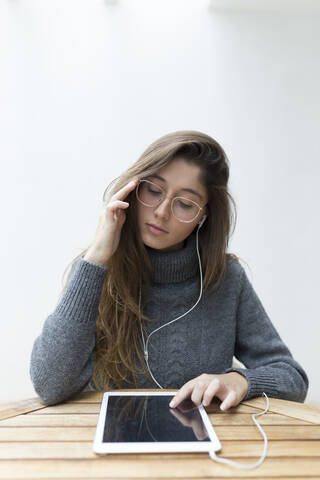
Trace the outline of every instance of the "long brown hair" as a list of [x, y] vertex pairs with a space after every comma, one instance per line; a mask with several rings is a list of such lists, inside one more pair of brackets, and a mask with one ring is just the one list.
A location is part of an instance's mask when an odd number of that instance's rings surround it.
[[[139, 235], [136, 219], [136, 198], [134, 190], [125, 199], [131, 205], [126, 211], [126, 220], [123, 226], [118, 247], [116, 251], [109, 260], [107, 266], [108, 270], [102, 288], [96, 323], [96, 342], [94, 352], [94, 369], [90, 387], [96, 390], [107, 390], [111, 388], [125, 388], [125, 381], [137, 386], [137, 374], [142, 373], [148, 375], [143, 358], [141, 344], [141, 333], [139, 319], [139, 278], [145, 284], [141, 312], [141, 320], [145, 331], [147, 321], [153, 321], [144, 315], [143, 308], [148, 297], [152, 269], [146, 248]], [[207, 218], [199, 232], [199, 244], [204, 277], [203, 288], [213, 291], [220, 285], [226, 271], [228, 261], [232, 258], [239, 260], [237, 256], [227, 252], [232, 223], [236, 224], [236, 205], [228, 190], [229, 164], [226, 154], [218, 142], [206, 134], [196, 131], [177, 131], [163, 136], [152, 143], [132, 166], [108, 185], [103, 195], [103, 201], [108, 201], [110, 197], [135, 177], [142, 178], [154, 174], [174, 158], [178, 156], [191, 163], [200, 167], [200, 180], [206, 188], [208, 196], [207, 211]], [[86, 253], [88, 247], [71, 262], [73, 266], [80, 257]], [[60, 294], [59, 302], [67, 286], [67, 283]]]

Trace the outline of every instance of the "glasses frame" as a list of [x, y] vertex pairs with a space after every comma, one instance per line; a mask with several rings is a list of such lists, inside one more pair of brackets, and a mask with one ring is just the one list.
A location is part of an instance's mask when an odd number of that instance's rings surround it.
[[[156, 207], [160, 205], [168, 196], [163, 188], [159, 185], [151, 181], [143, 179], [141, 179], [136, 187], [136, 196], [138, 201], [142, 204], [148, 207]], [[202, 207], [196, 202], [185, 197], [180, 196], [176, 196], [171, 199], [171, 203], [170, 205], [173, 216], [179, 221], [185, 223], [189, 223], [193, 222], [204, 208]], [[191, 220], [182, 220], [177, 217], [174, 213], [173, 208], [173, 203], [175, 199], [179, 198], [177, 199], [183, 199], [196, 205], [199, 209], [199, 210], [196, 216]], [[140, 185], [141, 182], [146, 182], [151, 184], [158, 188], [163, 192], [163, 196], [156, 204], [152, 205], [147, 204], [140, 199], [138, 195], [138, 189]]]

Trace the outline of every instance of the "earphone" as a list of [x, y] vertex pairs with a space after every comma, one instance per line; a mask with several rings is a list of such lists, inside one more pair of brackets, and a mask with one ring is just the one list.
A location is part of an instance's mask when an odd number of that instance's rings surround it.
[[199, 225], [199, 229], [203, 224], [207, 217], [206, 213], [198, 224]]
[[[203, 282], [202, 273], [201, 260], [199, 252], [198, 237], [198, 232], [205, 221], [207, 217], [205, 214], [198, 224], [196, 235], [196, 246], [199, 263], [200, 275], [200, 294], [198, 299], [194, 305], [186, 312], [180, 316], [168, 322], [154, 330], [149, 334], [146, 341], [145, 340], [142, 325], [140, 312], [141, 300], [141, 284], [140, 282], [139, 297], [139, 316], [141, 333], [143, 345], [145, 361], [150, 374], [155, 383], [162, 389], [163, 388], [154, 377], [149, 366], [148, 355], [148, 343], [151, 336], [159, 330], [183, 317], [193, 310], [200, 301], [202, 294], [202, 286]], [[266, 456], [268, 440], [265, 433], [254, 417], [267, 413], [269, 409], [269, 400], [264, 391], [263, 394], [266, 398], [267, 402], [267, 406], [265, 410], [257, 414], [252, 415], [253, 420], [262, 434], [264, 439], [264, 449], [259, 461], [251, 465], [238, 463], [218, 456], [216, 455], [215, 451], [211, 450], [208, 452], [211, 459], [219, 462], [224, 463], [244, 469], [250, 469], [258, 467], [264, 460]]]

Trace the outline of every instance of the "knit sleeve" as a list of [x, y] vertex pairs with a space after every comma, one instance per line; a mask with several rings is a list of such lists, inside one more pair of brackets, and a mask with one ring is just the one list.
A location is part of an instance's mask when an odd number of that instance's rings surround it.
[[81, 391], [91, 378], [93, 371], [93, 351], [95, 344], [95, 327], [102, 287], [108, 268], [92, 263], [81, 258], [73, 265], [67, 281], [67, 287], [56, 309], [46, 318], [41, 333], [34, 342], [30, 362], [30, 375], [35, 390], [45, 405], [53, 405], [64, 401], [75, 394]]
[[250, 282], [243, 267], [241, 267], [240, 282], [241, 287], [237, 315], [235, 355], [247, 368], [229, 368], [224, 373], [237, 372], [246, 377], [248, 381], [248, 391], [244, 400], [260, 396], [264, 392], [271, 397], [300, 402], [304, 402], [307, 394], [309, 383], [307, 375], [303, 368], [293, 357], [291, 353], [280, 337], [265, 310]]

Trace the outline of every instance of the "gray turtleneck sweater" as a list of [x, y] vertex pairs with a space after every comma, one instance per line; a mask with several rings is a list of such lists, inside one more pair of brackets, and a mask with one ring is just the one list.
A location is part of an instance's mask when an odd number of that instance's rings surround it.
[[[186, 382], [202, 374], [220, 374], [236, 371], [248, 379], [248, 391], [244, 400], [262, 395], [263, 391], [271, 397], [303, 402], [308, 392], [308, 378], [305, 371], [295, 359], [278, 334], [248, 278], [244, 269], [237, 260], [230, 260], [224, 279], [214, 294], [204, 290], [199, 304], [186, 316], [161, 329], [150, 337], [148, 347], [149, 365], [153, 375], [163, 388], [179, 389]], [[93, 371], [93, 351], [95, 344], [95, 326], [102, 286], [107, 273], [107, 268], [87, 261], [81, 257], [74, 265], [69, 275], [67, 289], [54, 311], [46, 318], [41, 333], [35, 340], [31, 354], [30, 374], [36, 392], [46, 405], [55, 405], [82, 391], [88, 391]], [[187, 239], [183, 248], [177, 251], [165, 252], [147, 248], [153, 268], [153, 278], [145, 313], [155, 321], [147, 323], [149, 333], [165, 323], [183, 314], [195, 304], [199, 296], [199, 267], [196, 246], [196, 236], [193, 232]], [[160, 388], [153, 381], [143, 377], [139, 386], [143, 388]], [[233, 355], [247, 368], [232, 368]]]

